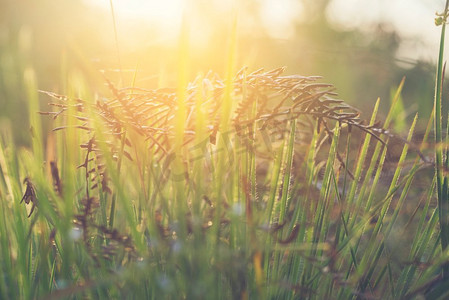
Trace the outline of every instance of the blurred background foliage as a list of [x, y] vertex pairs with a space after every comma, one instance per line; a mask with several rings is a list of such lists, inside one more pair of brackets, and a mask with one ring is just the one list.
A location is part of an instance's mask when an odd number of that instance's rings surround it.
[[[0, 117], [2, 126], [12, 125], [17, 143], [25, 146], [29, 140], [24, 73], [27, 68], [32, 68], [36, 74], [39, 89], [68, 94], [66, 83], [76, 77], [84, 80], [93, 91], [108, 94], [103, 75], [122, 87], [131, 85], [136, 74], [135, 85], [144, 88], [156, 88], [160, 86], [175, 86], [178, 50], [177, 38], [157, 30], [157, 25], [142, 19], [117, 20], [117, 47], [114, 30], [114, 24], [110, 11], [97, 9], [86, 1], [66, 0], [51, 1], [1, 0], [0, 5]], [[307, 0], [299, 1], [303, 10], [302, 17], [294, 20], [294, 33], [288, 38], [273, 37], [263, 20], [260, 0], [243, 1], [239, 6], [238, 29], [237, 69], [247, 65], [251, 71], [262, 67], [266, 69], [287, 66], [288, 74], [319, 75], [324, 77], [323, 81], [334, 84], [341, 98], [369, 115], [377, 96], [382, 99], [386, 111], [392, 88], [396, 88], [402, 77], [406, 75], [406, 82], [403, 92], [405, 115], [413, 115], [418, 110], [424, 125], [433, 105], [433, 93], [434, 67], [431, 62], [416, 60], [400, 60], [396, 55], [403, 39], [390, 24], [381, 23], [368, 30], [344, 29], [334, 25], [328, 20], [326, 10], [332, 0]], [[198, 72], [205, 73], [212, 70], [223, 77], [227, 56], [227, 42], [233, 17], [232, 8], [223, 5], [222, 1], [191, 0], [187, 7], [188, 17], [186, 21], [190, 27], [190, 77], [192, 81]], [[48, 110], [46, 97], [41, 94], [41, 110]]]

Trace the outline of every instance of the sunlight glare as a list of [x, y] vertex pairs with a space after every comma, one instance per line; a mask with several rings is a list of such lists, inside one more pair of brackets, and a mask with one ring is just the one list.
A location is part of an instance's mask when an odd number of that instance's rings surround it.
[[270, 36], [276, 38], [286, 39], [290, 38], [294, 36], [295, 30], [295, 24], [293, 21], [299, 17], [302, 10], [302, 6], [300, 2], [292, 0], [286, 0], [282, 1], [276, 0], [266, 0], [261, 2], [261, 16], [264, 21], [264, 26]]
[[[120, 18], [130, 18], [144, 20], [150, 23], [155, 23], [164, 27], [176, 27], [180, 25], [185, 4], [185, 0], [166, 0], [162, 1], [154, 0], [113, 0], [112, 4], [116, 15]], [[110, 0], [85, 0], [88, 5], [99, 7], [105, 9], [110, 9]]]

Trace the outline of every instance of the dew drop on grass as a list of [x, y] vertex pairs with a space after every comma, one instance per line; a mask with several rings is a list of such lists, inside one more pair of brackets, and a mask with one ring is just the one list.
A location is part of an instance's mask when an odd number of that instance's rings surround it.
[[166, 291], [169, 291], [173, 289], [173, 284], [171, 280], [165, 275], [158, 277], [158, 283], [161, 288]]
[[68, 285], [68, 284], [67, 280], [63, 279], [60, 279], [56, 280], [56, 285], [57, 289], [63, 289], [67, 287]]
[[244, 208], [242, 204], [240, 203], [234, 203], [232, 206], [232, 213], [237, 216], [241, 216], [244, 212]]
[[76, 227], [72, 228], [69, 234], [70, 238], [74, 241], [76, 241], [80, 239], [82, 235], [82, 230], [79, 228]]
[[174, 253], [179, 253], [181, 251], [182, 247], [182, 246], [181, 242], [177, 241], [175, 241], [172, 246], [172, 249]]

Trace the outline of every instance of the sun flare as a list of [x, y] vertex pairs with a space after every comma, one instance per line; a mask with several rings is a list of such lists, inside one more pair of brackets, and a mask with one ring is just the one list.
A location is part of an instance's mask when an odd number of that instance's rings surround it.
[[167, 0], [163, 1], [151, 0], [146, 1], [144, 0], [116, 0], [112, 1], [100, 0], [89, 0], [85, 2], [90, 5], [100, 7], [106, 9], [110, 9], [112, 3], [115, 13], [120, 17], [139, 18], [150, 22], [165, 23], [171, 23], [180, 19], [184, 8], [185, 0]]

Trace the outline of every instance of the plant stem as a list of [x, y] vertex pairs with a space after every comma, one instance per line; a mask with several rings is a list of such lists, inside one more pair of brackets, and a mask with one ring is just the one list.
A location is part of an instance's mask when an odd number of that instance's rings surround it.
[[[435, 84], [435, 95], [434, 99], [435, 111], [435, 142], [436, 146], [435, 155], [438, 199], [439, 217], [441, 231], [440, 236], [440, 240], [443, 252], [447, 248], [449, 240], [449, 223], [447, 218], [448, 214], [448, 191], [447, 187], [448, 185], [447, 176], [443, 174], [443, 159], [442, 136], [442, 120], [441, 116], [442, 102], [441, 104], [442, 96], [442, 88], [444, 77], [444, 68], [443, 64], [444, 52], [444, 45], [446, 22], [448, 10], [449, 0], [447, 0], [443, 14], [443, 18], [440, 41], [439, 55], [436, 75]], [[445, 279], [449, 278], [449, 267], [444, 267], [443, 272], [443, 278]]]

